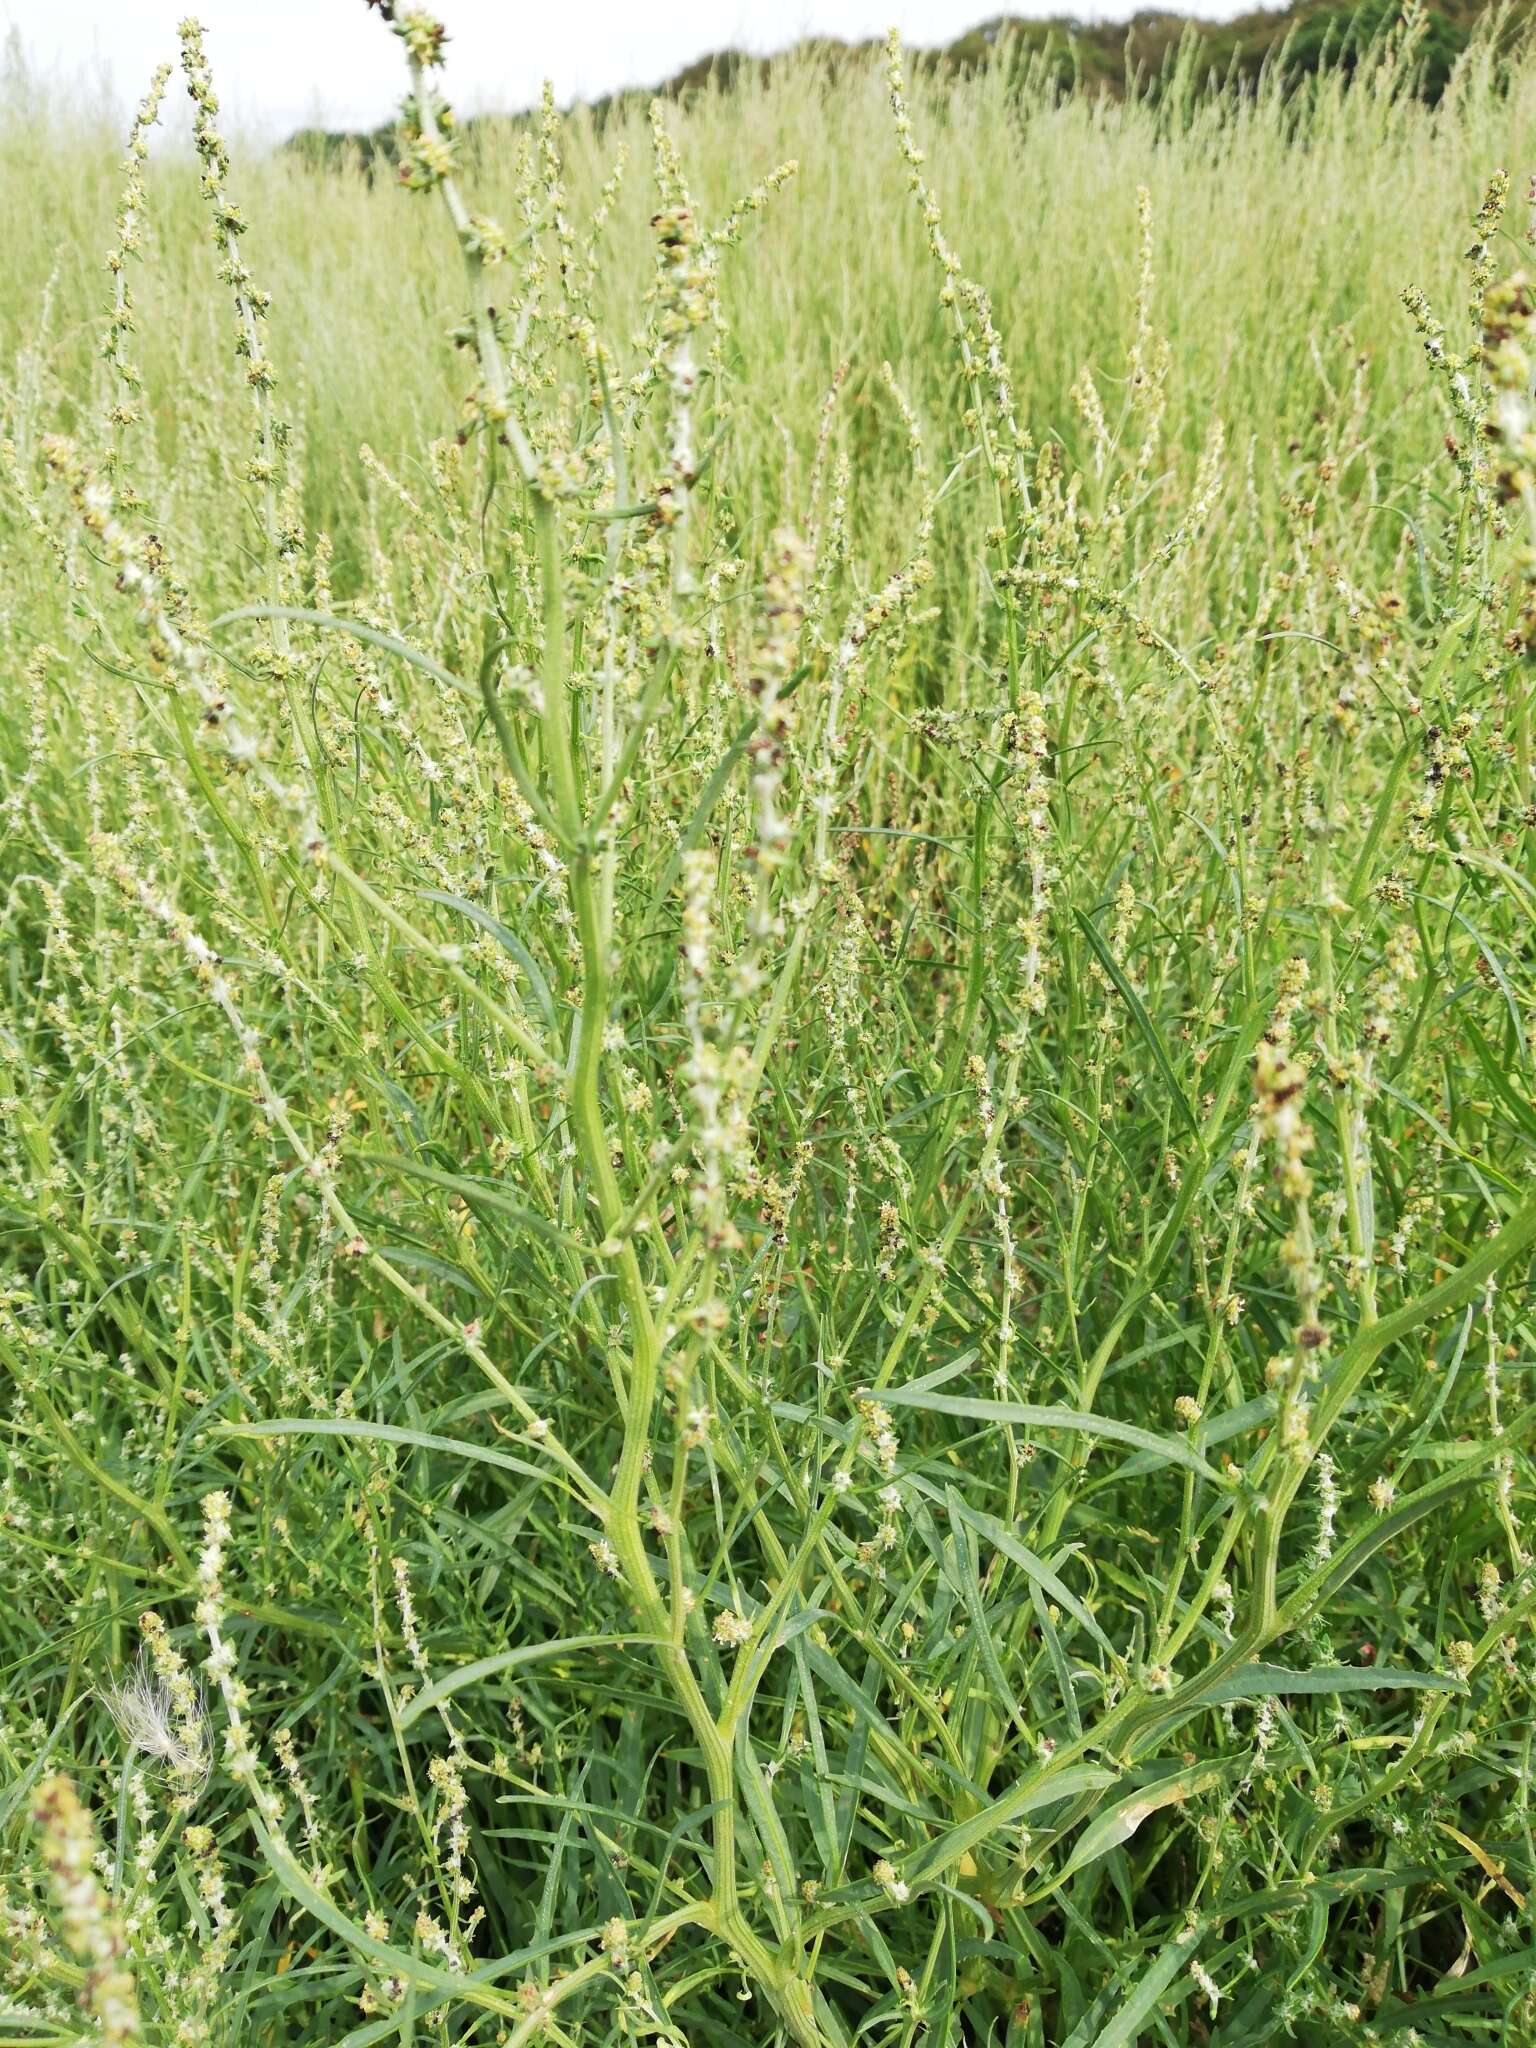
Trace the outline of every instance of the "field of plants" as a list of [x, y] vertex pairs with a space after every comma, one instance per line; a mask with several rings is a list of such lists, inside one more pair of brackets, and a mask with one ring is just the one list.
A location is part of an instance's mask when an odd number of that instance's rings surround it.
[[1536, 1144], [1536, 287], [1525, 178], [1536, 162], [1536, 58], [1475, 39], [1437, 106], [1416, 95], [1411, 19], [1345, 76], [1094, 100], [999, 50], [979, 72], [802, 58], [679, 101], [456, 128], [451, 36], [399, 0], [369, 0], [356, 35], [397, 37], [406, 99], [398, 164], [324, 168], [221, 132], [214, 40], [182, 23], [127, 137], [9, 69], [0, 85], [0, 2043], [1019, 2048], [1536, 2041], [1533, 1828]]

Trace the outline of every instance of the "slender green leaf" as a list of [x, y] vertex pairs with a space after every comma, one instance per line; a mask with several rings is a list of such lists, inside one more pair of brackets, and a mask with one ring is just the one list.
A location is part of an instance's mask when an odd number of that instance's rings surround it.
[[550, 1467], [541, 1467], [491, 1446], [476, 1445], [403, 1426], [364, 1421], [298, 1418], [274, 1418], [268, 1420], [214, 1425], [215, 1433], [225, 1438], [259, 1439], [283, 1436], [315, 1436], [387, 1442], [442, 1453], [469, 1462], [483, 1464], [534, 1479], [548, 1479], [553, 1475]]
[[1168, 1089], [1170, 1102], [1195, 1138], [1201, 1138], [1200, 1125], [1178, 1081], [1163, 1041], [1135, 990], [1124, 974], [1094, 923], [1083, 912], [1077, 911], [1076, 918], [1105, 972], [1121, 995], [1150, 1051]]
[[1229, 1483], [1186, 1442], [1088, 1411], [930, 1392], [916, 1386], [883, 1390], [883, 1402], [976, 1421], [1088, 1435], [1156, 1453], [1162, 1460], [1195, 1473], [1223, 1487]]
[[1159, 2000], [1195, 1953], [1204, 1935], [1204, 1927], [1197, 1925], [1184, 1930], [1165, 1944], [1144, 1970], [1131, 1994], [1109, 2023], [1096, 2037], [1092, 2048], [1131, 2048], [1139, 2039]]

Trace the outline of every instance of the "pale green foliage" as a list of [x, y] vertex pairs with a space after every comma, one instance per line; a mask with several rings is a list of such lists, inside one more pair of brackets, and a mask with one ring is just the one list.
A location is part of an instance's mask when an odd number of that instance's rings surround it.
[[5, 2038], [296, 2041], [1119, 2044], [1530, 2038], [1531, 1266], [1536, 1235], [1533, 303], [1502, 171], [1536, 111], [1536, 65], [1471, 56], [1437, 112], [1405, 93], [1403, 50], [1296, 99], [1060, 103], [1002, 56], [970, 80], [805, 66], [605, 128], [554, 112], [465, 138], [438, 96], [453, 45], [403, 7], [405, 190], [232, 147], [195, 27], [182, 31], [200, 161], [149, 154], [152, 92], [121, 168], [12, 80], [0, 161], [8, 240], [0, 320], [0, 895], [6, 951], [0, 1010], [0, 1800]]

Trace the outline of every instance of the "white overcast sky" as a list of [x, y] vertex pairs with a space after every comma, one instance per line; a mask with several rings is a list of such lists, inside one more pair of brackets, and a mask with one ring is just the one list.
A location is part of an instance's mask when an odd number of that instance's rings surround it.
[[[632, 84], [653, 85], [699, 55], [731, 46], [768, 53], [813, 32], [850, 39], [881, 34], [894, 22], [915, 43], [940, 42], [1003, 10], [1039, 16], [1068, 10], [1066, 0], [937, 0], [788, 0], [755, 6], [737, 0], [439, 0], [451, 37], [447, 91], [460, 110], [523, 108], [535, 100], [546, 76], [562, 103]], [[136, 97], [159, 59], [175, 55], [177, 19], [191, 7], [205, 23], [215, 77], [232, 125], [277, 132], [316, 119], [332, 126], [370, 127], [389, 117], [400, 94], [402, 68], [397, 44], [359, 0], [58, 0], [0, 0], [0, 30], [18, 29], [31, 68], [68, 86], [100, 79], [123, 104]], [[1078, 0], [1078, 8], [1103, 20], [1128, 17], [1137, 0]], [[1232, 14], [1252, 0], [1181, 0], [1185, 11], [1216, 18]]]

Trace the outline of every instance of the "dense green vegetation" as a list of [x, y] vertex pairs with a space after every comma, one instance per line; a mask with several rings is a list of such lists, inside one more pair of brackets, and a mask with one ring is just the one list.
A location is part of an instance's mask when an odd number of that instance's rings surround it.
[[198, 161], [155, 149], [158, 79], [128, 146], [11, 78], [0, 156], [8, 244], [0, 302], [0, 1518], [0, 2040], [1026, 2047], [1532, 2041], [1533, 1439], [1536, 307], [1519, 176], [1536, 117], [1536, 63], [1483, 30], [1426, 98], [1422, 23], [1388, 27], [1352, 67], [1269, 71], [1242, 93], [1072, 93], [1000, 42], [971, 68], [807, 53], [670, 102], [454, 129], [434, 23], [376, 0], [357, 35], [397, 33], [412, 76], [396, 181], [282, 152], [230, 161], [200, 32], [182, 29]]

